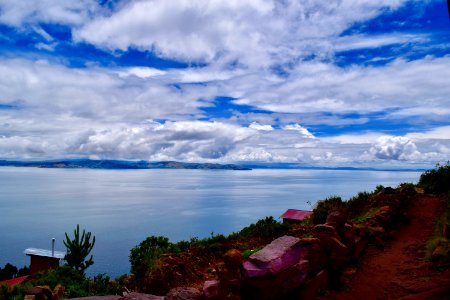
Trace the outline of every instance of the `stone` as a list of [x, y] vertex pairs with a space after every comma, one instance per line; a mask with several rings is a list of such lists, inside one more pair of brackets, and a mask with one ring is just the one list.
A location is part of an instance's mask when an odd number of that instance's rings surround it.
[[36, 300], [35, 295], [25, 295], [24, 298], [24, 300], [35, 300], [35, 298]]
[[243, 266], [243, 270], [242, 272], [244, 277], [252, 278], [257, 277], [261, 277], [266, 275], [270, 272], [269, 271], [268, 269], [264, 269], [259, 267], [255, 264], [250, 261], [244, 261]]
[[391, 207], [386, 205], [387, 206], [384, 206], [380, 207], [378, 211], [372, 219], [376, 221], [379, 224], [384, 227], [388, 226], [392, 222], [393, 216], [393, 211]]
[[36, 300], [51, 300], [52, 298], [52, 292], [49, 286], [37, 286], [35, 287], [30, 287], [25, 290], [25, 295], [34, 295]]
[[345, 223], [343, 227], [340, 229], [339, 234], [343, 243], [349, 248], [352, 254], [355, 248], [355, 243], [356, 233], [352, 225], [347, 223]]
[[320, 245], [324, 248], [327, 254], [329, 254], [331, 247], [335, 242], [332, 240], [340, 240], [340, 237], [334, 227], [324, 224], [320, 224], [315, 226], [314, 225], [313, 232], [314, 236], [319, 239], [319, 241]]
[[180, 287], [172, 289], [171, 289], [164, 299], [167, 300], [198, 300], [202, 299], [202, 294], [199, 290], [195, 288], [185, 287]]
[[440, 261], [441, 260], [446, 257], [447, 257], [449, 251], [448, 250], [444, 245], [439, 244], [434, 250], [432, 254], [432, 260], [436, 262]]
[[226, 266], [230, 269], [239, 269], [242, 264], [242, 254], [239, 250], [233, 249], [231, 249], [224, 254], [223, 259], [225, 263]]
[[275, 280], [275, 284], [281, 288], [286, 291], [295, 289], [301, 286], [305, 281], [308, 275], [309, 271], [309, 263], [306, 259], [301, 261], [278, 274]]
[[65, 290], [64, 286], [60, 285], [62, 284], [57, 284], [54, 289], [52, 293], [52, 299], [55, 300], [59, 300], [63, 299], [64, 294]]
[[218, 280], [214, 280], [212, 281], [205, 281], [203, 287], [203, 293], [204, 297], [206, 300], [213, 299], [218, 299], [219, 297], [219, 282]]
[[347, 220], [347, 215], [340, 211], [333, 211], [328, 214], [325, 224], [328, 225], [333, 226], [337, 231], [338, 229], [343, 227]]
[[351, 259], [351, 254], [348, 247], [343, 244], [342, 242], [337, 239], [333, 238], [332, 240], [331, 238], [330, 250], [330, 254], [329, 256], [331, 264], [333, 269], [338, 269], [341, 267]]
[[328, 274], [327, 270], [322, 270], [317, 273], [317, 274], [307, 281], [303, 287], [300, 291], [298, 296], [297, 299], [316, 299], [317, 297], [318, 292], [327, 290], [329, 285], [329, 281]]
[[[146, 294], [134, 292], [129, 292], [131, 293], [126, 293], [122, 296], [124, 297], [120, 297], [119, 300], [164, 300], [164, 296], [157, 296], [149, 294]], [[101, 299], [104, 300], [109, 300], [107, 299]], [[113, 299], [110, 300], [114, 300], [114, 297]]]
[[[300, 239], [290, 236], [283, 236], [273, 241], [261, 250], [253, 254], [249, 258], [249, 263], [244, 263], [244, 275], [249, 276], [251, 273], [253, 278], [257, 273], [259, 277], [268, 273], [275, 274], [291, 266], [299, 261], [301, 244], [300, 243]], [[247, 272], [248, 267], [253, 271], [251, 272]], [[257, 272], [255, 267], [259, 268], [261, 271]]]
[[317, 238], [303, 238], [300, 240], [301, 248], [301, 253], [300, 260], [305, 260], [309, 261], [309, 274], [314, 275], [318, 273], [322, 269], [326, 268], [328, 262], [328, 258], [326, 255], [324, 250], [320, 244], [320, 240]]
[[361, 257], [366, 249], [368, 244], [368, 240], [365, 238], [358, 236], [356, 236], [355, 239], [355, 247], [353, 253], [353, 257], [357, 259]]

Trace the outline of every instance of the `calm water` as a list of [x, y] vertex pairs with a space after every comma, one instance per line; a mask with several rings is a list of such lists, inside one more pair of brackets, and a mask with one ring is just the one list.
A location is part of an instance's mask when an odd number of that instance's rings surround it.
[[372, 191], [376, 185], [395, 186], [402, 182], [416, 182], [421, 174], [416, 172], [290, 170], [263, 170], [241, 171], [209, 170], [100, 170], [78, 169], [49, 169], [0, 167], [0, 268], [8, 262], [18, 266], [28, 265], [30, 259], [22, 253], [28, 247], [51, 249], [51, 238], [56, 237], [56, 250], [65, 250], [62, 242], [65, 232], [72, 233], [77, 224], [93, 233], [97, 240], [94, 250], [94, 265], [88, 269], [88, 275], [106, 273], [113, 277], [129, 272], [129, 250], [150, 235], [164, 235], [175, 241], [197, 237], [208, 237], [211, 232], [229, 234], [266, 216], [278, 217], [288, 208], [311, 209], [307, 201], [313, 203], [331, 195], [337, 195], [347, 199], [361, 191]]

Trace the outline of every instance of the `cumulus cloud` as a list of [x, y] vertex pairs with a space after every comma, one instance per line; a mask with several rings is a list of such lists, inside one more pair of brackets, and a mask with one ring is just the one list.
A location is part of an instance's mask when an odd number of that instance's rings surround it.
[[331, 46], [326, 38], [337, 36], [349, 25], [375, 16], [384, 8], [394, 9], [405, 2], [401, 0], [391, 1], [382, 0], [374, 1], [341, 1], [333, 3], [320, 3], [312, 1], [265, 1], [261, 0], [243, 1], [216, 0], [212, 1], [189, 0], [179, 1], [131, 1], [110, 15], [96, 18], [75, 32], [76, 39], [86, 41], [104, 48], [125, 50], [131, 47], [156, 51], [160, 56], [191, 61], [204, 61], [209, 62], [224, 59], [241, 61], [245, 65], [270, 65], [274, 63], [281, 63], [313, 53], [327, 56]]
[[398, 160], [412, 160], [416, 159], [420, 157], [420, 153], [417, 149], [416, 145], [410, 140], [404, 137], [397, 136], [391, 137], [388, 136], [384, 137], [380, 137], [375, 145], [371, 146], [370, 152], [375, 157], [379, 159]]
[[311, 138], [315, 138], [307, 129], [299, 124], [290, 124], [283, 127], [284, 130], [292, 130], [297, 131], [305, 137]]
[[252, 122], [249, 126], [249, 128], [251, 128], [256, 130], [267, 131], [271, 131], [275, 129], [270, 125], [262, 125], [256, 122]]
[[57, 23], [71, 25], [80, 25], [88, 20], [90, 16], [99, 12], [100, 8], [97, 1], [91, 0], [80, 0], [76, 1], [66, 0], [29, 0], [25, 1], [5, 0], [0, 1], [0, 22], [8, 25], [17, 26], [30, 24], [49, 23]]
[[[450, 77], [450, 56], [426, 57], [408, 61], [400, 57], [383, 66], [351, 65], [342, 68], [334, 63], [336, 52], [410, 43], [419, 44], [431, 40], [431, 35], [412, 33], [388, 33], [375, 35], [341, 34], [351, 26], [402, 6], [407, 0], [337, 1], [332, 3], [316, 1], [211, 0], [147, 1], [119, 1], [107, 9], [94, 0], [70, 1], [4, 1], [0, 2], [0, 23], [19, 28], [32, 30], [42, 38], [34, 47], [51, 52], [58, 48], [58, 40], [40, 26], [46, 23], [67, 25], [72, 31], [73, 43], [88, 43], [107, 51], [118, 57], [132, 48], [148, 51], [167, 59], [201, 63], [184, 68], [163, 70], [146, 66], [116, 66], [101, 67], [95, 62], [86, 62], [85, 68], [73, 68], [63, 65], [61, 61], [23, 58], [13, 59], [14, 55], [0, 56], [0, 157], [16, 158], [92, 157], [160, 160], [209, 161], [283, 161], [333, 165], [392, 161], [405, 163], [421, 161], [429, 163], [448, 158], [450, 149], [449, 126], [408, 133], [402, 136], [387, 136], [378, 130], [321, 137], [314, 129], [322, 125], [339, 127], [368, 123], [372, 114], [378, 113], [386, 120], [412, 118], [421, 124], [433, 119], [445, 124], [450, 116], [450, 86], [447, 82]], [[213, 101], [220, 96], [235, 99], [222, 107]], [[212, 118], [204, 108], [215, 106], [218, 112]], [[345, 117], [350, 112], [360, 116]]]

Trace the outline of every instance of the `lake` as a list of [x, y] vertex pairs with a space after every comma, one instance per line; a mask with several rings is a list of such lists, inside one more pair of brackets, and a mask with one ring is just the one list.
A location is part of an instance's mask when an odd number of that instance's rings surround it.
[[63, 240], [65, 231], [71, 236], [77, 224], [97, 237], [93, 252], [95, 264], [86, 271], [91, 276], [102, 272], [114, 277], [129, 272], [130, 267], [128, 259], [130, 249], [150, 235], [162, 235], [174, 242], [195, 237], [208, 237], [212, 232], [227, 234], [238, 230], [267, 216], [273, 216], [277, 219], [287, 208], [312, 209], [307, 200], [312, 203], [335, 194], [346, 200], [361, 191], [372, 191], [378, 184], [395, 187], [402, 182], [418, 182], [421, 172], [308, 170], [283, 170], [271, 169], [244, 171], [214, 170], [172, 170], [168, 169], [134, 170], [52, 169], [0, 167], [0, 268], [9, 262], [19, 267], [29, 264], [29, 258], [22, 252], [29, 247], [51, 249], [51, 239], [56, 237], [56, 250], [65, 251]]

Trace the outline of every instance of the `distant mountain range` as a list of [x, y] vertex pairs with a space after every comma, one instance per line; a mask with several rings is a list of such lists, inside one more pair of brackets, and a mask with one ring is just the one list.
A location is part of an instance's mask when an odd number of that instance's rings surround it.
[[0, 160], [0, 166], [30, 167], [47, 168], [79, 168], [102, 169], [209, 169], [232, 170], [250, 170], [250, 168], [240, 166], [232, 164], [199, 163], [188, 163], [172, 161], [153, 162], [143, 161], [108, 160], [72, 159], [74, 160], [62, 160], [40, 161], [14, 161]]
[[255, 163], [229, 164], [205, 163], [189, 163], [173, 161], [167, 161], [153, 162], [145, 161], [109, 160], [72, 159], [63, 159], [61, 160], [37, 161], [16, 161], [0, 160], [0, 166], [30, 167], [47, 168], [79, 168], [102, 169], [196, 169], [235, 170], [268, 169], [295, 169], [318, 170], [355, 170], [378, 171], [424, 171], [427, 169], [402, 169], [394, 168], [390, 169], [384, 168], [376, 168], [338, 167], [333, 167], [311, 166], [295, 163]]

